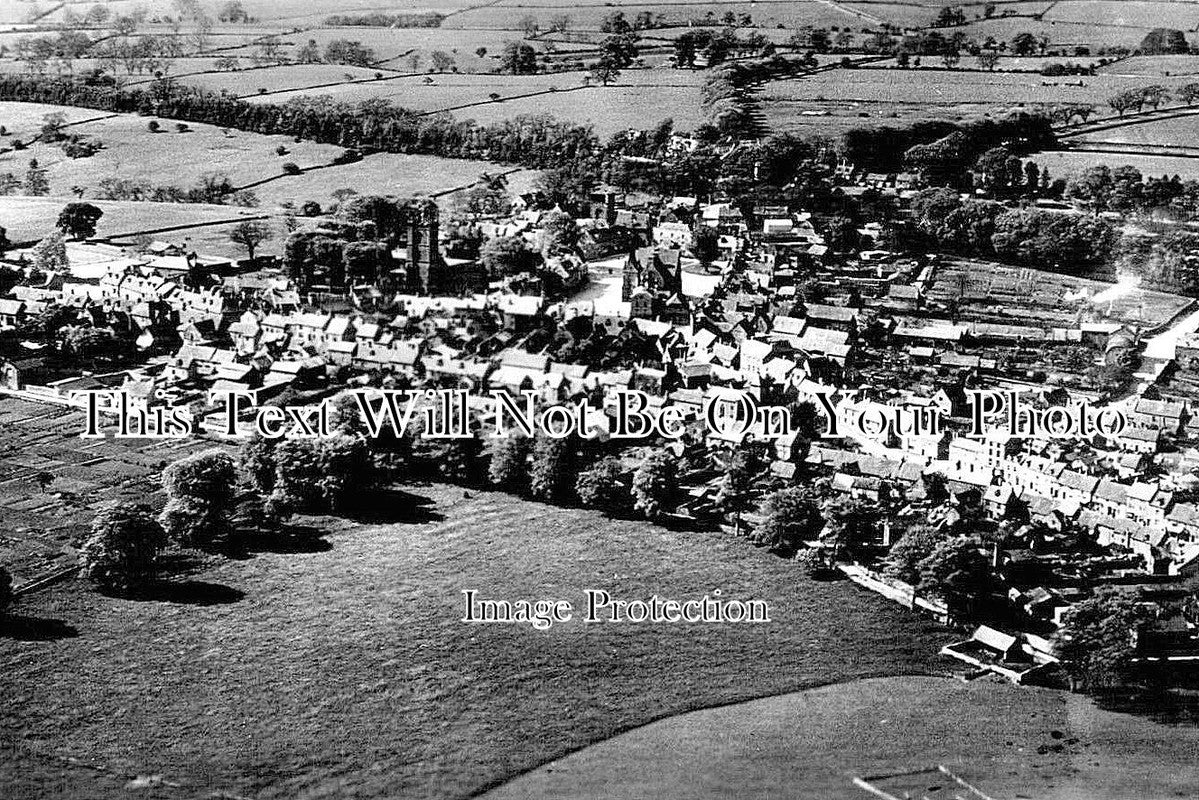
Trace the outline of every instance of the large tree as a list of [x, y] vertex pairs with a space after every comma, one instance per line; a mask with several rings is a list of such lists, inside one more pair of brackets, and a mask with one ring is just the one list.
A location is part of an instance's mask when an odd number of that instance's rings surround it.
[[945, 599], [952, 615], [957, 616], [970, 608], [973, 602], [979, 598], [989, 589], [992, 579], [989, 563], [983, 552], [983, 543], [978, 537], [962, 535], [942, 540], [917, 565], [919, 576], [918, 586], [921, 591], [933, 593]]
[[225, 452], [214, 448], [181, 458], [165, 468], [162, 474], [162, 483], [168, 499], [159, 519], [170, 538], [182, 545], [204, 549], [218, 548], [226, 545], [231, 532], [229, 522], [234, 506], [237, 469], [235, 461]]
[[233, 243], [241, 245], [246, 249], [249, 260], [253, 261], [258, 247], [261, 243], [270, 239], [273, 235], [270, 226], [261, 221], [249, 220], [237, 224], [230, 232], [229, 237]]
[[143, 585], [154, 576], [157, 556], [167, 544], [167, 534], [144, 506], [118, 503], [102, 509], [93, 520], [89, 533], [79, 551], [81, 574], [105, 590], [123, 593], [132, 591]]
[[634, 500], [634, 509], [650, 520], [656, 520], [668, 511], [671, 502], [678, 491], [677, 470], [675, 456], [664, 450], [654, 450], [645, 457], [634, 473], [632, 484], [632, 492]]
[[610, 513], [621, 513], [627, 510], [630, 503], [629, 491], [622, 479], [623, 470], [619, 459], [612, 457], [604, 457], [589, 468], [580, 472], [575, 483], [575, 491], [584, 507], [601, 509]]
[[71, 202], [64, 207], [58, 217], [56, 227], [66, 235], [76, 239], [84, 239], [95, 235], [97, 222], [105, 214], [100, 208], [90, 203], [82, 202]]
[[1150, 610], [1134, 598], [1122, 593], [1102, 591], [1094, 596], [1077, 603], [1064, 614], [1062, 626], [1055, 636], [1056, 651], [1061, 663], [1077, 686], [1087, 690], [1123, 686], [1135, 678], [1134, 659], [1138, 632], [1152, 617]]
[[819, 510], [812, 501], [807, 490], [799, 488], [789, 488], [774, 492], [766, 497], [760, 507], [761, 521], [751, 532], [749, 538], [757, 545], [784, 555], [789, 555], [798, 551], [806, 541], [817, 539], [822, 522]]

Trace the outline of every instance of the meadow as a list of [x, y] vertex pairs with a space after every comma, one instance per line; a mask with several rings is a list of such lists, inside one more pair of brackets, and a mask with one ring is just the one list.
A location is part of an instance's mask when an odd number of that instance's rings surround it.
[[[678, 531], [527, 502], [499, 494], [428, 485], [389, 498], [370, 521], [302, 520], [326, 535], [286, 552], [263, 552], [188, 575], [183, 585], [151, 600], [110, 599], [74, 582], [21, 600], [14, 612], [49, 626], [75, 628], [79, 635], [50, 642], [0, 641], [0, 663], [10, 687], [0, 741], [13, 768], [0, 773], [0, 796], [17, 796], [21, 784], [41, 777], [42, 797], [119, 797], [99, 780], [46, 767], [47, 760], [69, 756], [123, 775], [160, 775], [190, 797], [217, 791], [260, 798], [356, 796], [466, 797], [578, 748], [665, 716], [840, 680], [880, 675], [939, 672], [949, 666], [934, 654], [948, 634], [913, 614], [847, 582], [812, 582], [798, 568], [726, 535]], [[772, 623], [756, 625], [622, 625], [571, 621], [541, 632], [522, 625], [462, 625], [462, 589], [475, 588], [492, 598], [564, 598], [579, 606], [585, 589], [595, 587], [622, 598], [695, 597], [721, 589], [723, 596], [769, 601]], [[211, 604], [179, 602], [180, 597], [208, 598]]]
[[[11, 133], [0, 142], [33, 138], [46, 114], [62, 111], [69, 121], [84, 121], [66, 130], [99, 139], [105, 147], [89, 158], [69, 159], [58, 146], [39, 142], [20, 150], [0, 154], [0, 171], [23, 177], [32, 158], [48, 170], [51, 197], [75, 199], [75, 186], [83, 190], [85, 199], [94, 200], [101, 180], [114, 177], [162, 186], [193, 187], [205, 173], [224, 172], [236, 187], [250, 186], [265, 213], [278, 213], [278, 205], [314, 200], [327, 205], [336, 189], [351, 187], [362, 193], [375, 192], [403, 195], [435, 195], [473, 183], [482, 173], [507, 171], [500, 164], [416, 155], [378, 153], [351, 164], [328, 166], [342, 148], [336, 146], [189, 123], [187, 132], [177, 132], [173, 121], [162, 119], [159, 133], [148, 131], [149, 118], [135, 115], [100, 115], [88, 110], [34, 104], [0, 103], [0, 121]], [[194, 211], [200, 221], [210, 212], [187, 204], [144, 204], [145, 210], [122, 208], [131, 223], [135, 217], [153, 221], [156, 208], [166, 207], [167, 216], [185, 218]], [[6, 224], [6, 209], [11, 208], [16, 219], [36, 214], [25, 201], [0, 197], [0, 224]], [[526, 190], [537, 177], [532, 171], [520, 171], [513, 186]], [[297, 175], [284, 174], [283, 163], [292, 162], [307, 171]], [[233, 218], [244, 210], [222, 205], [224, 216]], [[278, 146], [286, 148], [286, 155], [276, 153]], [[105, 219], [99, 234], [105, 235]]]
[[[1134, 797], [1186, 797], [1199, 777], [1191, 755], [1199, 744], [1199, 727], [1163, 727], [1146, 718], [1103, 710], [1084, 697], [986, 679], [969, 683], [936, 677], [897, 677], [856, 681], [670, 718], [614, 738], [547, 765], [483, 795], [483, 800], [586, 799], [722, 800], [733, 790], [740, 800], [792, 797], [858, 800], [868, 795], [850, 782], [850, 776], [891, 774], [942, 763], [992, 797], [1035, 797], [1039, 800], [1123, 800]], [[950, 782], [933, 771], [920, 784], [898, 779], [875, 782], [897, 797], [944, 797]], [[654, 757], [665, 750], [670, 759]]]
[[[178, 230], [156, 234], [155, 238], [181, 242], [202, 252], [233, 258], [245, 258], [245, 248], [228, 240], [228, 233], [241, 219], [258, 217], [273, 210], [248, 209], [223, 205], [160, 203], [90, 200], [105, 213], [97, 225], [96, 238], [114, 238], [128, 243], [139, 232], [170, 228]], [[10, 196], [0, 197], [0, 221], [11, 241], [24, 242], [38, 240], [53, 231], [59, 213], [68, 199], [60, 197]], [[284, 235], [281, 223], [273, 222], [275, 240], [268, 246], [281, 247]]]

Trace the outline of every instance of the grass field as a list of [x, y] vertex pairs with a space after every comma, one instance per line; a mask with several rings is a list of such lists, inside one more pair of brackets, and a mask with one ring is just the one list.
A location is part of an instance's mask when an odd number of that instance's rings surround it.
[[[91, 200], [100, 181], [111, 176], [190, 189], [205, 172], [225, 172], [236, 186], [250, 185], [267, 212], [283, 202], [314, 200], [327, 204], [334, 189], [352, 187], [361, 193], [376, 192], [404, 195], [432, 195], [473, 182], [482, 172], [501, 172], [505, 168], [488, 162], [393, 154], [374, 154], [356, 163], [319, 169], [299, 175], [283, 175], [282, 164], [291, 161], [303, 168], [328, 165], [341, 147], [233, 130], [226, 133], [211, 125], [189, 124], [190, 132], [177, 133], [171, 120], [161, 120], [163, 131], [154, 134], [147, 130], [148, 118], [134, 115], [100, 115], [90, 111], [33, 104], [0, 103], [0, 124], [7, 124], [14, 138], [32, 138], [46, 113], [62, 110], [69, 120], [94, 119], [69, 130], [100, 139], [105, 148], [87, 159], [68, 159], [58, 146], [37, 143], [24, 150], [0, 154], [0, 171], [23, 176], [32, 158], [48, 169], [52, 197], [73, 197], [72, 187], [83, 187], [85, 197]], [[189, 206], [172, 206], [166, 215], [187, 214]], [[525, 170], [523, 180], [531, 182], [536, 174]], [[7, 202], [17, 202], [0, 197], [0, 216]], [[283, 145], [288, 154], [280, 157], [274, 150]], [[147, 215], [153, 215], [155, 204], [145, 204]], [[227, 216], [236, 216], [238, 209], [228, 208]], [[196, 210], [201, 219], [209, 211]], [[17, 211], [17, 216], [27, 216], [31, 212]]]
[[[590, 743], [671, 714], [857, 677], [942, 670], [946, 665], [933, 655], [947, 636], [929, 623], [848, 583], [812, 583], [795, 567], [724, 535], [678, 532], [520, 501], [504, 495], [428, 486], [378, 509], [400, 521], [387, 524], [314, 522], [329, 533], [326, 546], [229, 562], [190, 577], [192, 585], [176, 592], [230, 601], [212, 605], [110, 599], [74, 583], [22, 600], [15, 611], [54, 631], [72, 625], [79, 635], [51, 642], [0, 640], [0, 664], [10, 688], [0, 738], [10, 769], [0, 771], [0, 796], [19, 796], [22, 785], [38, 785], [40, 798], [125, 797], [94, 777], [54, 768], [51, 758], [68, 756], [127, 775], [158, 775], [183, 785], [179, 797], [218, 791], [260, 798], [333, 797], [464, 797]], [[546, 632], [511, 626], [467, 626], [459, 622], [461, 589], [478, 588], [493, 598], [566, 598], [577, 604], [591, 586], [624, 597], [697, 597], [720, 588], [726, 596], [770, 601], [772, 624], [669, 626], [564, 623]]]
[[[483, 796], [487, 800], [581, 800], [585, 798], [722, 800], [732, 793], [742, 800], [791, 797], [859, 800], [869, 795], [850, 783], [850, 775], [891, 774], [942, 763], [992, 797], [1051, 800], [1189, 797], [1199, 775], [1191, 754], [1199, 744], [1199, 727], [1166, 727], [1140, 717], [1100, 710], [1084, 697], [986, 680], [968, 684], [944, 678], [904, 678], [865, 680], [671, 718], [615, 738], [555, 762]], [[915, 784], [901, 780], [884, 781], [882, 788], [899, 796], [974, 797], [965, 793], [953, 795], [952, 783], [936, 773]]]
[[1031, 157], [1039, 164], [1049, 168], [1055, 177], [1063, 177], [1081, 172], [1089, 167], [1104, 163], [1112, 168], [1126, 164], [1134, 166], [1147, 176], [1178, 175], [1184, 180], [1199, 179], [1199, 159], [1183, 158], [1164, 156], [1148, 156], [1120, 153], [1068, 152], [1059, 151], [1038, 153]]
[[[97, 226], [97, 237], [104, 238], [167, 227], [188, 225], [257, 216], [264, 213], [260, 210], [220, 205], [157, 203], [126, 201], [91, 201], [105, 212]], [[68, 200], [55, 197], [2, 196], [0, 200], [0, 221], [13, 241], [29, 241], [43, 237], [53, 231], [58, 214]], [[240, 258], [246, 255], [244, 248], [229, 241], [228, 232], [237, 222], [227, 224], [159, 234], [159, 238], [187, 243], [202, 252]], [[277, 226], [276, 239], [266, 246], [271, 248], [282, 247], [283, 227]]]

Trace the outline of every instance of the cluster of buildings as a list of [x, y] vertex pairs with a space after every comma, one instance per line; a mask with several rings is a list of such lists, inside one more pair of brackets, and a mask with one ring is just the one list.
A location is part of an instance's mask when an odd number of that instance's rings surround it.
[[[247, 270], [161, 243], [134, 257], [104, 245], [70, 244], [71, 274], [35, 276], [0, 299], [0, 328], [16, 326], [50, 307], [68, 308], [89, 324], [125, 329], [146, 357], [137, 367], [108, 375], [47, 376], [39, 372], [36, 352], [0, 360], [0, 378], [5, 388], [64, 399], [80, 388], [122, 387], [145, 403], [192, 403], [202, 410], [212, 389], [236, 389], [266, 400], [285, 391], [323, 390], [350, 385], [469, 388], [483, 398], [490, 390], [533, 391], [546, 403], [585, 400], [602, 414], [620, 389], [643, 390], [653, 408], [680, 407], [691, 436], [671, 446], [690, 450], [689, 462], [710, 464], [686, 475], [682, 514], [711, 514], [726, 454], [746, 443], [747, 435], [715, 431], [701, 424], [707, 402], [728, 387], [744, 391], [762, 404], [798, 407], [823, 395], [908, 408], [935, 408], [948, 424], [934, 436], [910, 436], [898, 431], [867, 439], [816, 440], [794, 431], [764, 443], [769, 465], [760, 477], [760, 491], [824, 479], [829, 491], [886, 505], [895, 520], [930, 514], [930, 488], [944, 481], [949, 499], [936, 510], [976, 508], [1014, 533], [993, 555], [996, 571], [1020, 575], [1012, 600], [1037, 625], [1050, 625], [1097, 581], [1127, 584], [1177, 581], [1199, 569], [1199, 517], [1194, 474], [1199, 464], [1199, 409], [1194, 398], [1170, 396], [1170, 377], [1199, 373], [1199, 338], [1182, 338], [1174, 360], [1153, 359], [1144, 372], [1118, 371], [1192, 306], [1188, 299], [1134, 290], [1116, 297], [1108, 285], [1027, 270], [870, 250], [834, 254], [813, 215], [779, 206], [748, 209], [685, 198], [647, 200], [598, 191], [578, 227], [609, 270], [618, 269], [605, 299], [586, 286], [586, 250], [562, 268], [574, 276], [563, 297], [505, 284], [454, 294], [394, 292], [364, 307], [348, 297], [314, 303], [309, 288], [272, 270]], [[968, 388], [1016, 391], [1040, 408], [1076, 400], [1119, 405], [1130, 423], [1117, 436], [993, 441], [969, 437], [965, 395]], [[437, 215], [429, 212], [414, 221], [411, 261], [418, 282], [455, 266], [427, 243]], [[536, 236], [539, 215], [519, 206], [508, 218], [488, 221], [486, 234]], [[691, 252], [696, 230], [703, 226], [716, 236], [716, 258], [702, 262]], [[880, 531], [880, 548], [890, 545], [891, 524]], [[601, 233], [621, 230], [623, 248]], [[858, 232], [867, 241], [878, 232], [867, 225]]]

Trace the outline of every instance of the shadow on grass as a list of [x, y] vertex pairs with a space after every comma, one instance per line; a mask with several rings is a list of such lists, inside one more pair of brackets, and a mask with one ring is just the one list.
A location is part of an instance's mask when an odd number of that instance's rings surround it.
[[444, 515], [431, 509], [435, 502], [427, 497], [395, 488], [383, 488], [366, 493], [353, 509], [346, 510], [343, 515], [348, 519], [362, 523], [385, 524], [401, 523], [408, 524], [418, 524], [444, 521]]
[[311, 554], [332, 551], [332, 544], [324, 538], [325, 532], [314, 527], [305, 525], [285, 525], [277, 530], [261, 530], [248, 535], [240, 541], [241, 546], [239, 555], [249, 556], [260, 553], [295, 554]]
[[78, 636], [78, 631], [75, 627], [57, 619], [46, 619], [12, 614], [14, 615], [0, 615], [0, 637], [23, 641], [55, 641]]
[[161, 602], [185, 605], [210, 606], [236, 603], [245, 597], [245, 593], [240, 590], [221, 584], [195, 580], [165, 581], [151, 583], [140, 590], [124, 597], [131, 600]]

